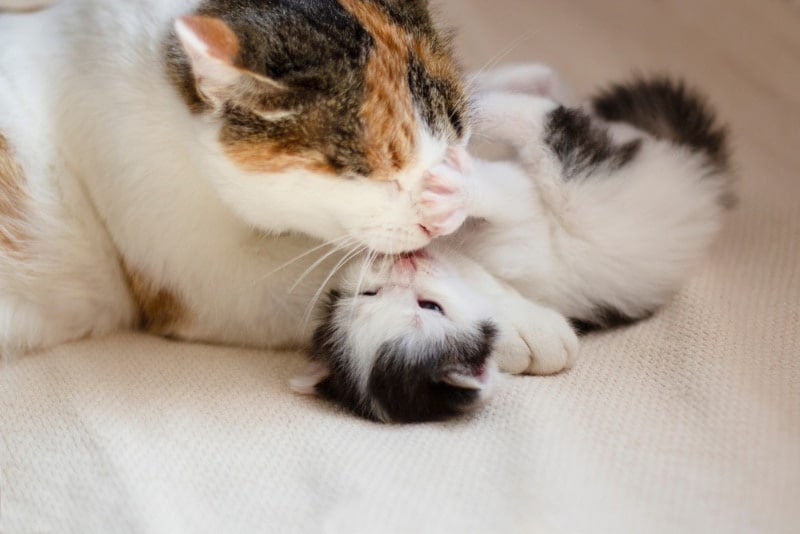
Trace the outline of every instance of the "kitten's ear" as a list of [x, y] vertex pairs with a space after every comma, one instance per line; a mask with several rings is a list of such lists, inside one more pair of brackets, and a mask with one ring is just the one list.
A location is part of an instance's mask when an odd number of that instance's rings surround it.
[[470, 368], [458, 366], [451, 366], [444, 370], [442, 375], [440, 381], [451, 386], [463, 389], [474, 390], [483, 390], [489, 386], [489, 376], [487, 372], [476, 373]]
[[326, 365], [318, 362], [311, 363], [303, 374], [296, 376], [290, 380], [290, 387], [296, 393], [307, 395], [317, 395], [316, 386], [321, 383], [329, 377], [330, 371]]
[[189, 59], [197, 88], [200, 94], [214, 106], [218, 106], [234, 94], [239, 84], [244, 80], [249, 79], [273, 89], [282, 89], [281, 84], [241, 67], [238, 63], [240, 48], [240, 41], [232, 29], [222, 19], [206, 16], [185, 16], [177, 19], [175, 23], [175, 31]]

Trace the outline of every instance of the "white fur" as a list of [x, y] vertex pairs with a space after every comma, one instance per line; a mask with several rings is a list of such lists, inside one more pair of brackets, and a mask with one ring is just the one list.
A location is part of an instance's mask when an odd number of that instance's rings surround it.
[[[732, 181], [727, 177], [710, 177], [706, 157], [639, 131], [636, 135], [645, 140], [637, 157], [629, 164], [605, 176], [564, 181], [558, 162], [541, 144], [523, 136], [519, 132], [540, 132], [549, 100], [534, 96], [490, 93], [481, 97], [481, 112], [492, 120], [483, 123], [494, 139], [512, 143], [519, 152], [520, 165], [503, 162], [477, 162], [478, 168], [473, 179], [470, 212], [479, 214], [491, 222], [468, 233], [466, 250], [490, 271], [510, 283], [526, 297], [558, 310], [568, 316], [580, 316], [595, 303], [603, 302], [632, 316], [657, 308], [673, 294], [702, 259], [722, 226], [725, 211], [719, 200]], [[632, 127], [619, 124], [618, 135], [630, 138]]]
[[57, 0], [0, 0], [0, 10], [16, 11], [25, 12], [39, 10], [48, 7], [53, 4]]
[[[268, 176], [244, 173], [222, 154], [217, 138], [219, 124], [212, 118], [193, 116], [165, 77], [161, 54], [162, 39], [175, 20], [195, 8], [200, 0], [70, 0], [36, 14], [0, 15], [0, 131], [13, 145], [27, 179], [26, 225], [32, 251], [23, 262], [0, 251], [0, 353], [7, 355], [133, 325], [137, 313], [119, 261], [144, 274], [156, 286], [176, 293], [187, 309], [187, 318], [168, 333], [184, 339], [273, 347], [302, 344], [308, 339], [307, 311], [313, 296], [342, 256], [339, 251], [309, 270], [329, 249], [324, 248], [284, 268], [280, 267], [317, 245], [315, 240], [281, 232], [302, 232], [348, 251], [361, 246], [392, 253], [424, 247], [433, 236], [453, 232], [466, 216], [453, 194], [437, 203], [421, 203], [426, 189], [425, 170], [444, 159], [447, 142], [422, 134], [414, 164], [388, 183], [363, 179], [337, 180], [301, 171]], [[208, 51], [180, 24], [181, 37], [197, 62]]]
[[[578, 341], [566, 317], [588, 318], [601, 303], [635, 318], [662, 305], [677, 291], [703, 257], [722, 226], [724, 209], [720, 201], [732, 183], [729, 177], [713, 175], [704, 156], [651, 136], [628, 125], [612, 125], [612, 134], [619, 143], [636, 138], [644, 140], [637, 158], [619, 170], [594, 169], [596, 174], [586, 179], [565, 180], [560, 163], [543, 141], [546, 115], [557, 106], [551, 96], [563, 93], [547, 68], [523, 65], [521, 73], [507, 68], [476, 77], [476, 86], [489, 91], [478, 96], [477, 136], [512, 145], [517, 153], [516, 161], [475, 161], [470, 165], [441, 165], [432, 170], [432, 182], [464, 192], [467, 212], [476, 218], [455, 235], [433, 242], [417, 262], [421, 266], [401, 284], [396, 272], [384, 269], [369, 273], [364, 287], [379, 293], [375, 296], [354, 301], [354, 316], [360, 319], [350, 325], [351, 345], [356, 348], [359, 376], [368, 376], [377, 346], [393, 338], [420, 346], [437, 342], [435, 327], [468, 330], [490, 318], [500, 329], [494, 354], [501, 370], [512, 373], [553, 374], [573, 365], [578, 352]], [[444, 305], [445, 317], [419, 314], [416, 299], [436, 300]], [[358, 293], [355, 270], [346, 271], [341, 284], [345, 294]], [[516, 91], [523, 85], [543, 95], [508, 92], [505, 85]], [[405, 318], [415, 313], [425, 320], [412, 323]], [[401, 322], [400, 328], [387, 327], [385, 320]]]

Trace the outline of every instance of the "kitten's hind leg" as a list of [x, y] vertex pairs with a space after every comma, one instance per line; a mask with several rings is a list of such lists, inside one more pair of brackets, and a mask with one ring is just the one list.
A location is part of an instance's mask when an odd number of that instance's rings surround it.
[[515, 374], [548, 375], [557, 373], [570, 368], [574, 365], [579, 351], [578, 337], [567, 319], [560, 313], [527, 300], [519, 295], [510, 295], [503, 300], [503, 310], [496, 318], [501, 324], [495, 355], [500, 371]]
[[480, 71], [468, 76], [468, 83], [473, 94], [489, 92], [503, 92], [536, 95], [564, 103], [572, 101], [572, 93], [563, 83], [560, 78], [552, 68], [542, 63], [521, 63], [506, 65], [488, 70]]
[[501, 92], [489, 92], [480, 95], [475, 99], [474, 135], [479, 140], [507, 144], [518, 150], [529, 147], [543, 137], [544, 129], [547, 115], [560, 105], [550, 99], [530, 95]]
[[566, 317], [556, 311], [526, 299], [511, 287], [501, 282], [479, 264], [468, 258], [451, 254], [450, 258], [457, 267], [460, 274], [477, 290], [492, 302], [495, 312], [492, 319], [498, 328], [498, 334], [494, 355], [501, 371], [514, 374], [530, 374], [541, 375], [554, 374], [571, 367], [577, 358], [579, 345], [577, 336]]

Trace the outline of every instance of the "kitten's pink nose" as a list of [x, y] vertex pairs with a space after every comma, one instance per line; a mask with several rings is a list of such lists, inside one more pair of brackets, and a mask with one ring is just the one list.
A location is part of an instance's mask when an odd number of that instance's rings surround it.
[[452, 146], [448, 148], [445, 162], [450, 165], [463, 174], [467, 174], [471, 173], [473, 166], [472, 158], [466, 150], [465, 148], [458, 146]]

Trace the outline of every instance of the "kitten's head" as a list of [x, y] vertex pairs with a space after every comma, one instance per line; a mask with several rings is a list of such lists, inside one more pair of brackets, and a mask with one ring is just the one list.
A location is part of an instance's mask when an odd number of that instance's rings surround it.
[[296, 230], [327, 240], [348, 236], [373, 249], [393, 253], [419, 249], [432, 239], [414, 200], [426, 170], [443, 160], [448, 147], [466, 143], [468, 118], [463, 84], [446, 39], [437, 32], [430, 18], [426, 0], [208, 0], [192, 15], [179, 18], [167, 41], [167, 71], [171, 81], [202, 126], [203, 164], [207, 166], [211, 155], [215, 186], [230, 206], [249, 223], [269, 231]]
[[487, 397], [499, 375], [492, 354], [496, 329], [489, 318], [491, 314], [488, 303], [443, 262], [424, 252], [410, 256], [381, 258], [371, 266], [353, 265], [344, 274], [338, 290], [332, 291], [321, 323], [314, 335], [312, 350], [313, 364], [308, 375], [294, 380], [295, 390], [308, 393], [315, 392], [339, 402], [364, 417], [385, 422], [416, 422], [446, 419], [473, 409]]

